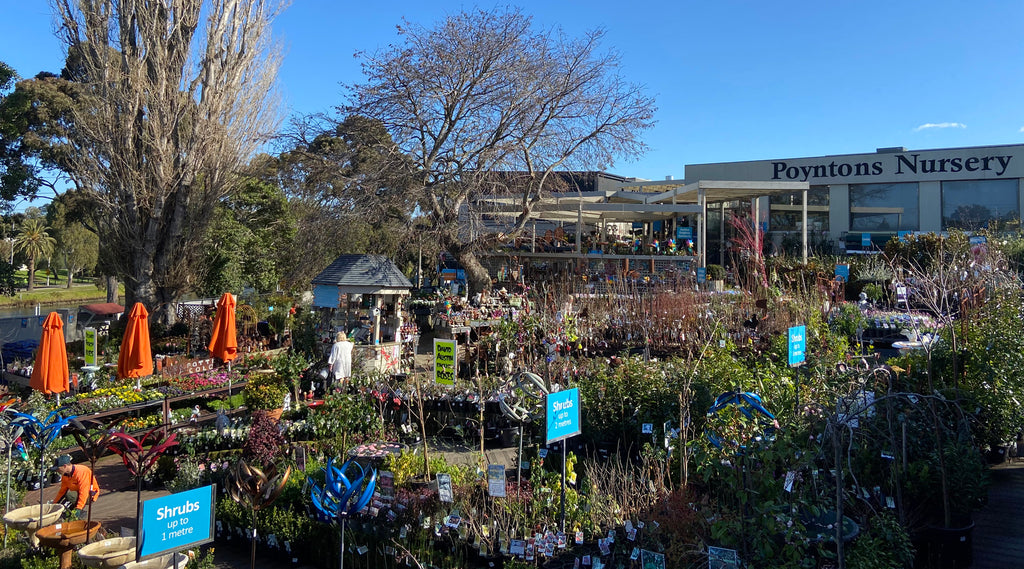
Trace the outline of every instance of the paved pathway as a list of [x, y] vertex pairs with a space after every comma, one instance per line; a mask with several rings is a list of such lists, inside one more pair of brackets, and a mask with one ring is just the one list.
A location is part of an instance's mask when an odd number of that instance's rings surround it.
[[987, 506], [975, 515], [976, 525], [973, 534], [974, 558], [973, 569], [1015, 569], [1024, 567], [1024, 459], [995, 466], [991, 471], [991, 484]]

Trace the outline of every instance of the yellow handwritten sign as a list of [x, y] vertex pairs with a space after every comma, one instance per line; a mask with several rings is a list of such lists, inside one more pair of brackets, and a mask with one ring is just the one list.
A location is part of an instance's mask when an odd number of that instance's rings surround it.
[[90, 366], [96, 366], [98, 361], [97, 356], [97, 333], [96, 328], [85, 328], [84, 343], [84, 357], [85, 365]]
[[438, 339], [434, 338], [434, 381], [438, 384], [450, 386], [454, 386], [457, 369], [457, 342], [453, 340]]

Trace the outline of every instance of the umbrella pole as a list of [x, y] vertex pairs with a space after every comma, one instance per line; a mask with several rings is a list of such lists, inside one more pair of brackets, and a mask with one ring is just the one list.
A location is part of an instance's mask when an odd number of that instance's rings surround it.
[[228, 360], [227, 365], [229, 385], [228, 394], [228, 402], [230, 406], [230, 401], [232, 393], [232, 387], [231, 364], [231, 360]]

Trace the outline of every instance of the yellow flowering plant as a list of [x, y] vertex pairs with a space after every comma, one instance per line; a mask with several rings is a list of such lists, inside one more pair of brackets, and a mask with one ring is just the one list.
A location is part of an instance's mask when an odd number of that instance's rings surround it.
[[282, 407], [285, 395], [287, 391], [284, 385], [275, 380], [250, 380], [243, 392], [243, 397], [247, 408], [251, 410], [270, 410]]

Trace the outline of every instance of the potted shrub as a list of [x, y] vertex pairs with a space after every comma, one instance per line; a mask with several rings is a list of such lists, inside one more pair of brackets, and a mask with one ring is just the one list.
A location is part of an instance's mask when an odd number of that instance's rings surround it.
[[711, 285], [712, 290], [719, 291], [724, 290], [724, 281], [726, 277], [726, 272], [723, 266], [716, 264], [711, 264], [707, 266], [707, 278]]
[[[949, 519], [930, 527], [928, 558], [939, 562], [940, 567], [966, 567], [972, 562], [972, 536], [974, 525], [972, 512], [984, 505], [987, 494], [988, 478], [985, 466], [980, 455], [973, 446], [960, 442], [947, 445], [943, 451], [946, 482], [948, 489], [946, 498], [949, 504]], [[937, 464], [933, 464], [935, 474], [934, 478], [938, 477]], [[934, 488], [939, 486], [939, 480], [932, 480]], [[936, 456], [932, 462], [938, 462]]]
[[272, 416], [279, 419], [283, 408], [284, 399], [287, 392], [286, 387], [276, 377], [264, 376], [256, 379], [251, 379], [243, 391], [243, 397], [246, 407], [251, 411], [265, 411]]

